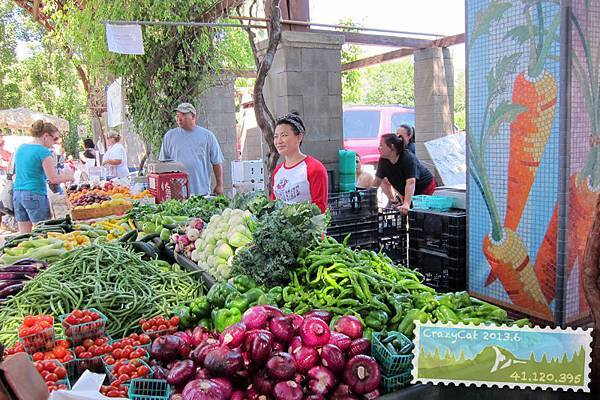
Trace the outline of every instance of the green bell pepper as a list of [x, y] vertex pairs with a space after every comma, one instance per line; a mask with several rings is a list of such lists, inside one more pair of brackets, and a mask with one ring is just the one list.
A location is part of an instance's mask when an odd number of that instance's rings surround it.
[[397, 294], [396, 293], [388, 295], [388, 302], [393, 306], [394, 310], [394, 315], [390, 322], [391, 325], [395, 328], [397, 325], [413, 307], [413, 303], [412, 296], [407, 294]]
[[213, 329], [213, 324], [211, 319], [209, 318], [204, 318], [199, 321], [198, 321], [197, 325], [205, 328], [208, 330], [212, 331]]
[[244, 312], [248, 309], [249, 303], [247, 297], [243, 294], [235, 293], [231, 293], [227, 298], [225, 304], [225, 308], [237, 308], [240, 312]]
[[375, 331], [380, 331], [385, 328], [386, 325], [389, 318], [387, 312], [380, 310], [374, 310], [369, 312], [365, 319], [366, 326], [371, 328]]
[[257, 298], [256, 305], [277, 305], [271, 300], [273, 299], [269, 298], [266, 294], [262, 294], [258, 299]]
[[212, 309], [211, 305], [206, 297], [202, 297], [195, 300], [190, 306], [190, 312], [198, 319], [209, 317]]
[[232, 285], [228, 283], [224, 282], [215, 283], [210, 289], [207, 295], [207, 298], [211, 305], [217, 308], [223, 308], [228, 295], [235, 292], [239, 293], [236, 288]]
[[226, 328], [231, 325], [241, 321], [242, 317], [241, 311], [236, 308], [232, 308], [230, 309], [226, 309], [214, 310], [212, 314], [212, 321], [215, 329], [219, 334]]
[[429, 316], [424, 310], [420, 309], [411, 309], [406, 315], [399, 325], [397, 330], [402, 333], [407, 337], [411, 337], [415, 328], [415, 321], [419, 319], [422, 323], [429, 321]]
[[436, 318], [438, 322], [446, 323], [450, 322], [457, 323], [461, 321], [451, 308], [445, 305], [440, 305], [434, 310], [432, 314]]
[[247, 291], [256, 287], [256, 282], [250, 277], [246, 275], [238, 275], [232, 279], [232, 283], [235, 288], [240, 292], [242, 293], [247, 292]]
[[250, 306], [255, 305], [258, 299], [265, 294], [263, 290], [259, 288], [253, 288], [244, 293], [245, 296], [248, 300]]
[[272, 301], [278, 305], [283, 304], [283, 288], [279, 286], [275, 286], [268, 291], [267, 296]]

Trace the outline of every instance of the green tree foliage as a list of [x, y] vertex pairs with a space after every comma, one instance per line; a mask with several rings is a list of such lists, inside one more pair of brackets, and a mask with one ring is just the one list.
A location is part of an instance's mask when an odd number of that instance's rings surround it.
[[413, 61], [410, 59], [402, 59], [401, 61], [393, 63], [388, 63], [368, 68], [363, 74], [362, 85], [363, 89], [362, 100], [363, 104], [398, 104], [406, 106], [414, 106], [414, 72]]
[[7, 0], [0, 0], [0, 109], [17, 107], [20, 96], [20, 92], [17, 83], [9, 79], [12, 74], [13, 65], [17, 62], [16, 54], [17, 40], [17, 25], [13, 22], [16, 9], [12, 2]]
[[214, 4], [214, 0], [175, 0], [168, 2], [146, 0], [142, 1], [116, 0], [112, 1], [91, 0], [84, 3], [85, 7], [82, 11], [71, 1], [70, 6], [55, 14], [56, 23], [63, 28], [55, 31], [57, 40], [77, 48], [92, 80], [105, 81], [107, 77], [123, 77], [127, 97], [129, 116], [136, 130], [147, 142], [154, 152], [158, 150], [164, 133], [174, 125], [173, 106], [184, 101], [196, 103], [199, 93], [211, 84], [216, 72], [222, 70], [247, 68], [250, 53], [247, 48], [247, 39], [239, 32], [234, 32], [232, 28], [187, 27], [179, 26], [143, 26], [145, 55], [122, 55], [108, 52], [103, 21], [109, 20], [199, 21], [204, 12]]
[[[342, 72], [341, 76], [342, 82], [342, 96], [344, 104], [358, 104], [361, 100], [361, 71], [360, 69], [354, 70]], [[362, 51], [359, 46], [345, 43], [342, 47], [341, 54], [341, 61], [342, 65], [346, 63], [358, 60], [362, 57]], [[351, 19], [343, 19], [339, 21], [339, 25], [350, 26], [360, 26]]]

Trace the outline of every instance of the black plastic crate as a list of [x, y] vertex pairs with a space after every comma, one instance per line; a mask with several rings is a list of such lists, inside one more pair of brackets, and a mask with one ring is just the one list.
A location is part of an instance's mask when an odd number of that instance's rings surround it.
[[466, 258], [452, 258], [442, 253], [437, 252], [425, 249], [419, 249], [409, 248], [409, 268], [420, 271], [425, 276], [426, 284], [441, 292], [459, 291], [466, 290]]
[[343, 221], [373, 216], [377, 216], [378, 211], [377, 198], [377, 189], [369, 189], [350, 192], [330, 193], [328, 200], [328, 206], [332, 222], [339, 221]]
[[391, 208], [384, 208], [379, 210], [379, 232], [382, 237], [395, 236], [393, 235], [403, 234], [407, 233], [408, 227], [408, 220], [407, 216], [403, 215], [399, 210]]
[[335, 239], [339, 242], [342, 242], [349, 233], [350, 235], [347, 244], [354, 248], [371, 249], [377, 249], [378, 245], [378, 239], [379, 235], [378, 228], [378, 218], [376, 214], [375, 216], [345, 221], [332, 222], [327, 230], [327, 234]]
[[452, 258], [462, 258], [466, 257], [466, 213], [462, 210], [439, 211], [431, 210], [412, 210], [409, 214], [409, 246], [413, 249], [426, 249], [442, 253]]
[[394, 263], [404, 266], [408, 266], [408, 236], [406, 232], [397, 235], [379, 238], [379, 247], [381, 251], [391, 258]]

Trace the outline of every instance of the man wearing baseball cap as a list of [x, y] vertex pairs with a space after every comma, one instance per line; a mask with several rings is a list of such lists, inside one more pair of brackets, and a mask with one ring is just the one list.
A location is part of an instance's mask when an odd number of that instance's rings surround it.
[[205, 195], [210, 194], [211, 168], [215, 176], [216, 184], [212, 192], [223, 195], [223, 172], [222, 165], [224, 158], [216, 137], [211, 131], [196, 125], [196, 109], [191, 103], [181, 103], [175, 109], [178, 128], [170, 129], [164, 136], [159, 157], [160, 160], [174, 160], [180, 162], [186, 167], [186, 171], [189, 175], [190, 189], [190, 195]]

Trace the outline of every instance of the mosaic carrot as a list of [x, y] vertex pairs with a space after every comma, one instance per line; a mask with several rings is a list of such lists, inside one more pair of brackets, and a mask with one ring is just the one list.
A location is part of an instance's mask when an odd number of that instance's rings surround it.
[[525, 111], [519, 114], [510, 125], [510, 154], [508, 166], [508, 192], [504, 226], [516, 232], [521, 219], [546, 145], [550, 136], [557, 100], [557, 88], [555, 79], [549, 72], [545, 71], [537, 78], [528, 78], [524, 72], [519, 74], [514, 83], [512, 99], [512, 103], [525, 107]]

